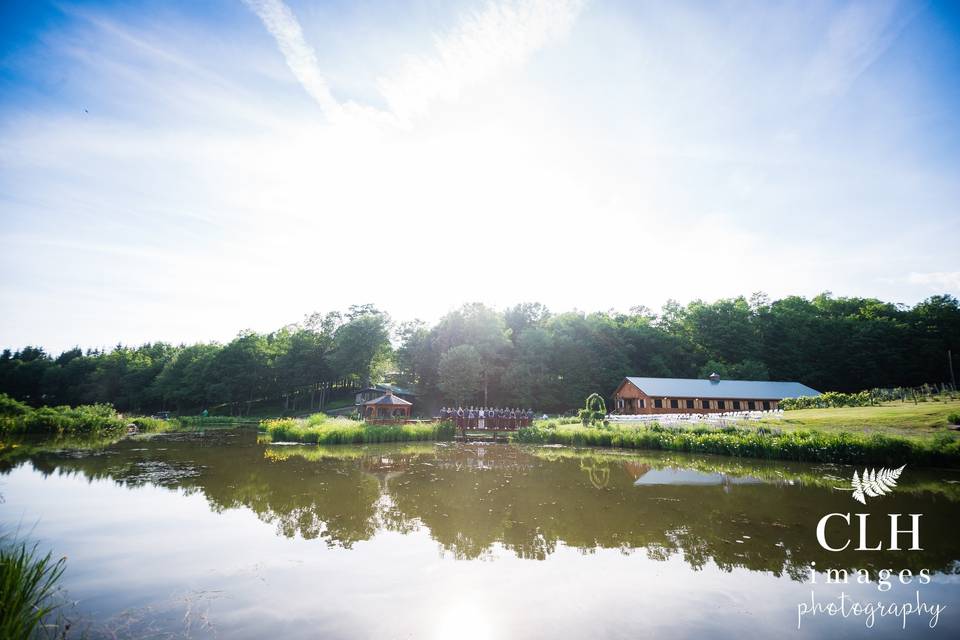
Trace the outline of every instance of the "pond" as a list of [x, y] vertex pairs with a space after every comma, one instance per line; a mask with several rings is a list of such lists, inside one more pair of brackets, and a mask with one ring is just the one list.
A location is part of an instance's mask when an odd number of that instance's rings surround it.
[[[19, 531], [68, 559], [63, 582], [67, 616], [90, 637], [171, 638], [581, 638], [960, 637], [960, 535], [960, 473], [906, 468], [894, 492], [859, 505], [848, 490], [852, 467], [771, 463], [717, 457], [471, 443], [443, 443], [324, 447], [258, 444], [256, 431], [237, 429], [137, 437], [90, 449], [40, 450], [0, 469], [0, 528]], [[868, 547], [889, 537], [888, 513], [920, 514], [921, 550], [856, 551], [859, 530], [834, 517], [825, 533], [838, 546], [851, 537], [847, 550], [832, 553], [817, 543], [817, 522], [828, 513], [868, 513]], [[803, 605], [841, 603], [841, 591], [849, 604], [906, 603], [946, 607], [935, 620], [931, 611], [818, 612], [799, 614]], [[846, 584], [823, 584], [830, 569], [864, 570]], [[916, 576], [906, 585], [887, 569]]]

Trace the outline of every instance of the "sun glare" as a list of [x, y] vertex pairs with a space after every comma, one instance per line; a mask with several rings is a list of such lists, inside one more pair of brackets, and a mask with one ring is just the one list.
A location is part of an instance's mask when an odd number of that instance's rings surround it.
[[455, 638], [459, 640], [494, 640], [504, 637], [498, 630], [496, 626], [496, 614], [492, 612], [490, 607], [483, 607], [478, 599], [466, 597], [443, 608], [438, 620], [433, 636], [434, 640], [447, 640]]

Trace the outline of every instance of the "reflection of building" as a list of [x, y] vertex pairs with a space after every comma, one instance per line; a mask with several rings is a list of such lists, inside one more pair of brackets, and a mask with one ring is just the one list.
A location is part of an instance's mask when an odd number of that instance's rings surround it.
[[362, 417], [367, 420], [379, 421], [400, 420], [407, 419], [410, 417], [413, 404], [393, 394], [391, 390], [383, 395], [362, 404]]
[[614, 412], [620, 414], [714, 413], [733, 411], [756, 411], [777, 409], [780, 400], [790, 397], [819, 396], [820, 392], [797, 382], [729, 380], [721, 381], [719, 374], [713, 373], [706, 379], [626, 377], [614, 392]]
[[376, 477], [380, 485], [382, 491], [388, 491], [390, 480], [401, 475], [407, 471], [410, 465], [410, 460], [409, 456], [386, 455], [374, 455], [361, 458], [360, 465], [361, 470]]
[[624, 468], [634, 481], [639, 479], [652, 469], [650, 465], [635, 461], [629, 461], [624, 464]]
[[748, 475], [740, 476], [731, 475], [722, 471], [712, 472], [705, 472], [694, 469], [671, 467], [653, 469], [634, 480], [634, 486], [660, 486], [664, 485], [675, 486], [723, 486], [726, 491], [733, 485], [752, 485], [764, 483], [763, 481]]

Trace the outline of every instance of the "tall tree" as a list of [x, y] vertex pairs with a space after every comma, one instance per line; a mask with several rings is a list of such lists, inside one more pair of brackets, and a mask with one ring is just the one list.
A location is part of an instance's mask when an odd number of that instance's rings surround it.
[[483, 378], [483, 364], [479, 351], [471, 345], [462, 344], [447, 350], [441, 357], [439, 365], [440, 387], [446, 396], [458, 405], [476, 400], [482, 388]]

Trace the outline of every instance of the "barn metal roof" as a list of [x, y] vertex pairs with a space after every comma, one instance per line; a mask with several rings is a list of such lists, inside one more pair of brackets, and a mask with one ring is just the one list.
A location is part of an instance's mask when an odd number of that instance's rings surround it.
[[732, 399], [764, 399], [777, 400], [790, 397], [819, 396], [820, 392], [798, 382], [776, 381], [721, 380], [717, 382], [705, 379], [628, 377], [626, 379], [648, 395], [654, 397], [709, 398]]

